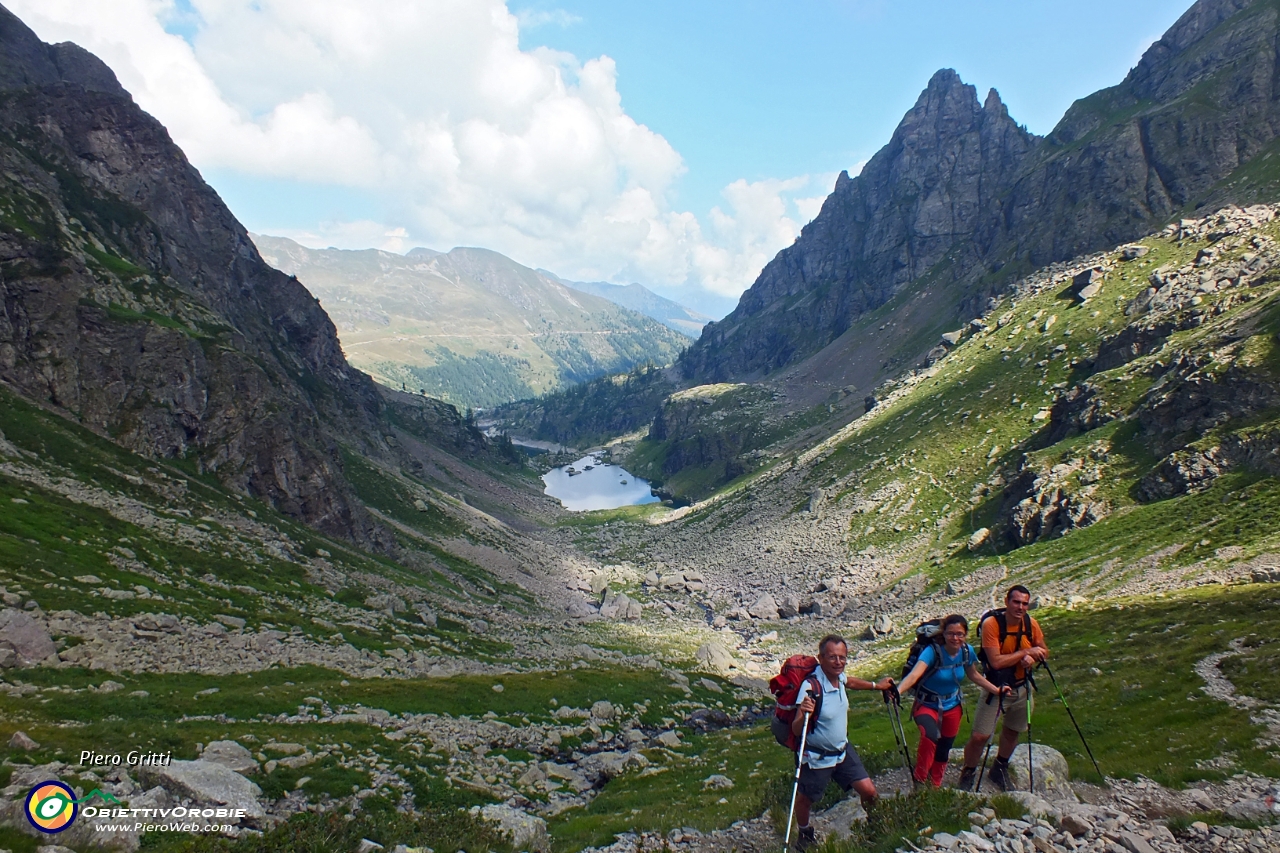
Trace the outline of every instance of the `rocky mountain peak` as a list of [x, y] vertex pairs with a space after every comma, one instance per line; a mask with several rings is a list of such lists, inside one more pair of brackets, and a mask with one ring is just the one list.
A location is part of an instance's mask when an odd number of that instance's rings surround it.
[[[886, 146], [874, 155], [857, 178], [842, 172], [817, 218], [804, 229], [797, 243], [779, 253], [725, 321], [708, 326], [702, 339], [681, 360], [687, 376], [714, 379], [764, 373], [817, 350], [846, 331], [855, 318], [883, 304], [900, 288], [942, 262], [960, 235], [974, 236], [996, 192], [1010, 180], [1038, 139], [1015, 123], [994, 89], [980, 103], [975, 87], [965, 83], [953, 69], [943, 69], [935, 73]], [[786, 314], [767, 310], [779, 300], [798, 301]], [[749, 329], [759, 322], [773, 327], [761, 337]], [[708, 354], [723, 345], [730, 349], [726, 359]]]
[[29, 27], [4, 7], [0, 5], [0, 89], [17, 89], [66, 83], [78, 86], [89, 91], [98, 91], [129, 98], [109, 67], [95, 56], [77, 45], [68, 42], [52, 45], [42, 42]]
[[995, 88], [990, 88], [983, 106], [984, 113], [991, 115], [1002, 114], [1007, 116], [1008, 112], [998, 92]]

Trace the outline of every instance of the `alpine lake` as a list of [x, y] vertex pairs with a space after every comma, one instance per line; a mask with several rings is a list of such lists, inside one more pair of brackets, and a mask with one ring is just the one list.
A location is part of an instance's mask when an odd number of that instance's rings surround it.
[[597, 457], [588, 455], [570, 464], [553, 469], [541, 477], [545, 485], [544, 493], [556, 498], [570, 511], [583, 511], [612, 509], [624, 506], [656, 503], [660, 499], [653, 494], [649, 482], [635, 477], [620, 466], [602, 463]]

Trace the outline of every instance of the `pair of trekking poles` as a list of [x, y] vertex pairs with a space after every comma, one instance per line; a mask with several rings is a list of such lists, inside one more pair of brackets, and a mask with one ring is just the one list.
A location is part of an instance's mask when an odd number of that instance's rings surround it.
[[[1098, 775], [1106, 786], [1106, 778], [1102, 773], [1089, 745], [1047, 661], [1042, 661], [1037, 665], [1048, 673], [1058, 695], [1074, 726]], [[1028, 790], [1034, 793], [1034, 778], [1033, 741], [1031, 715], [1032, 704], [1029, 696], [1026, 705], [1027, 715]], [[981, 766], [973, 789], [975, 793], [980, 791], [984, 775], [986, 771], [992, 743], [988, 740]], [[1039, 691], [1031, 670], [1026, 673], [1026, 680], [1032, 691]], [[1003, 713], [1003, 694], [999, 694], [999, 704], [996, 717], [997, 721]]]

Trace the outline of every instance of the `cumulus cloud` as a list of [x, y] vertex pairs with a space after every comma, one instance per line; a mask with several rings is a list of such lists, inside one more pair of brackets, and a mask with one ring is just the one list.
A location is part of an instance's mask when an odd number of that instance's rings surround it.
[[534, 29], [538, 27], [550, 25], [565, 28], [581, 22], [582, 18], [559, 8], [550, 10], [540, 10], [526, 9], [520, 10], [515, 13], [520, 26], [525, 29]]
[[[731, 183], [723, 192], [725, 204], [700, 217], [673, 208], [668, 199], [686, 166], [665, 137], [628, 116], [618, 92], [616, 63], [606, 55], [585, 60], [548, 48], [520, 49], [520, 28], [575, 23], [564, 10], [512, 12], [502, 0], [183, 0], [9, 0], [8, 6], [48, 41], [73, 40], [105, 59], [142, 107], [161, 120], [197, 167], [352, 188], [377, 201], [382, 221], [322, 222], [291, 235], [313, 245], [398, 247], [480, 245], [574, 278], [701, 286], [725, 296], [740, 293], [779, 249], [789, 244], [822, 202], [809, 178]], [[249, 214], [251, 228], [268, 228]]]

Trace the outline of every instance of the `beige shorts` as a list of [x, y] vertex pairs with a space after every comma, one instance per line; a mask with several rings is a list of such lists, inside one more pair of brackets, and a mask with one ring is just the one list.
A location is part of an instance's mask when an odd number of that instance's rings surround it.
[[[1030, 687], [1026, 684], [1016, 689], [1013, 696], [1005, 697], [1003, 705], [1003, 728], [1020, 733], [1028, 729], [1028, 702], [1032, 703], [1030, 708], [1034, 712], [1034, 698], [1030, 696]], [[986, 691], [982, 691], [973, 718], [972, 734], [989, 737], [994, 733], [997, 715], [1000, 708], [999, 698]]]

